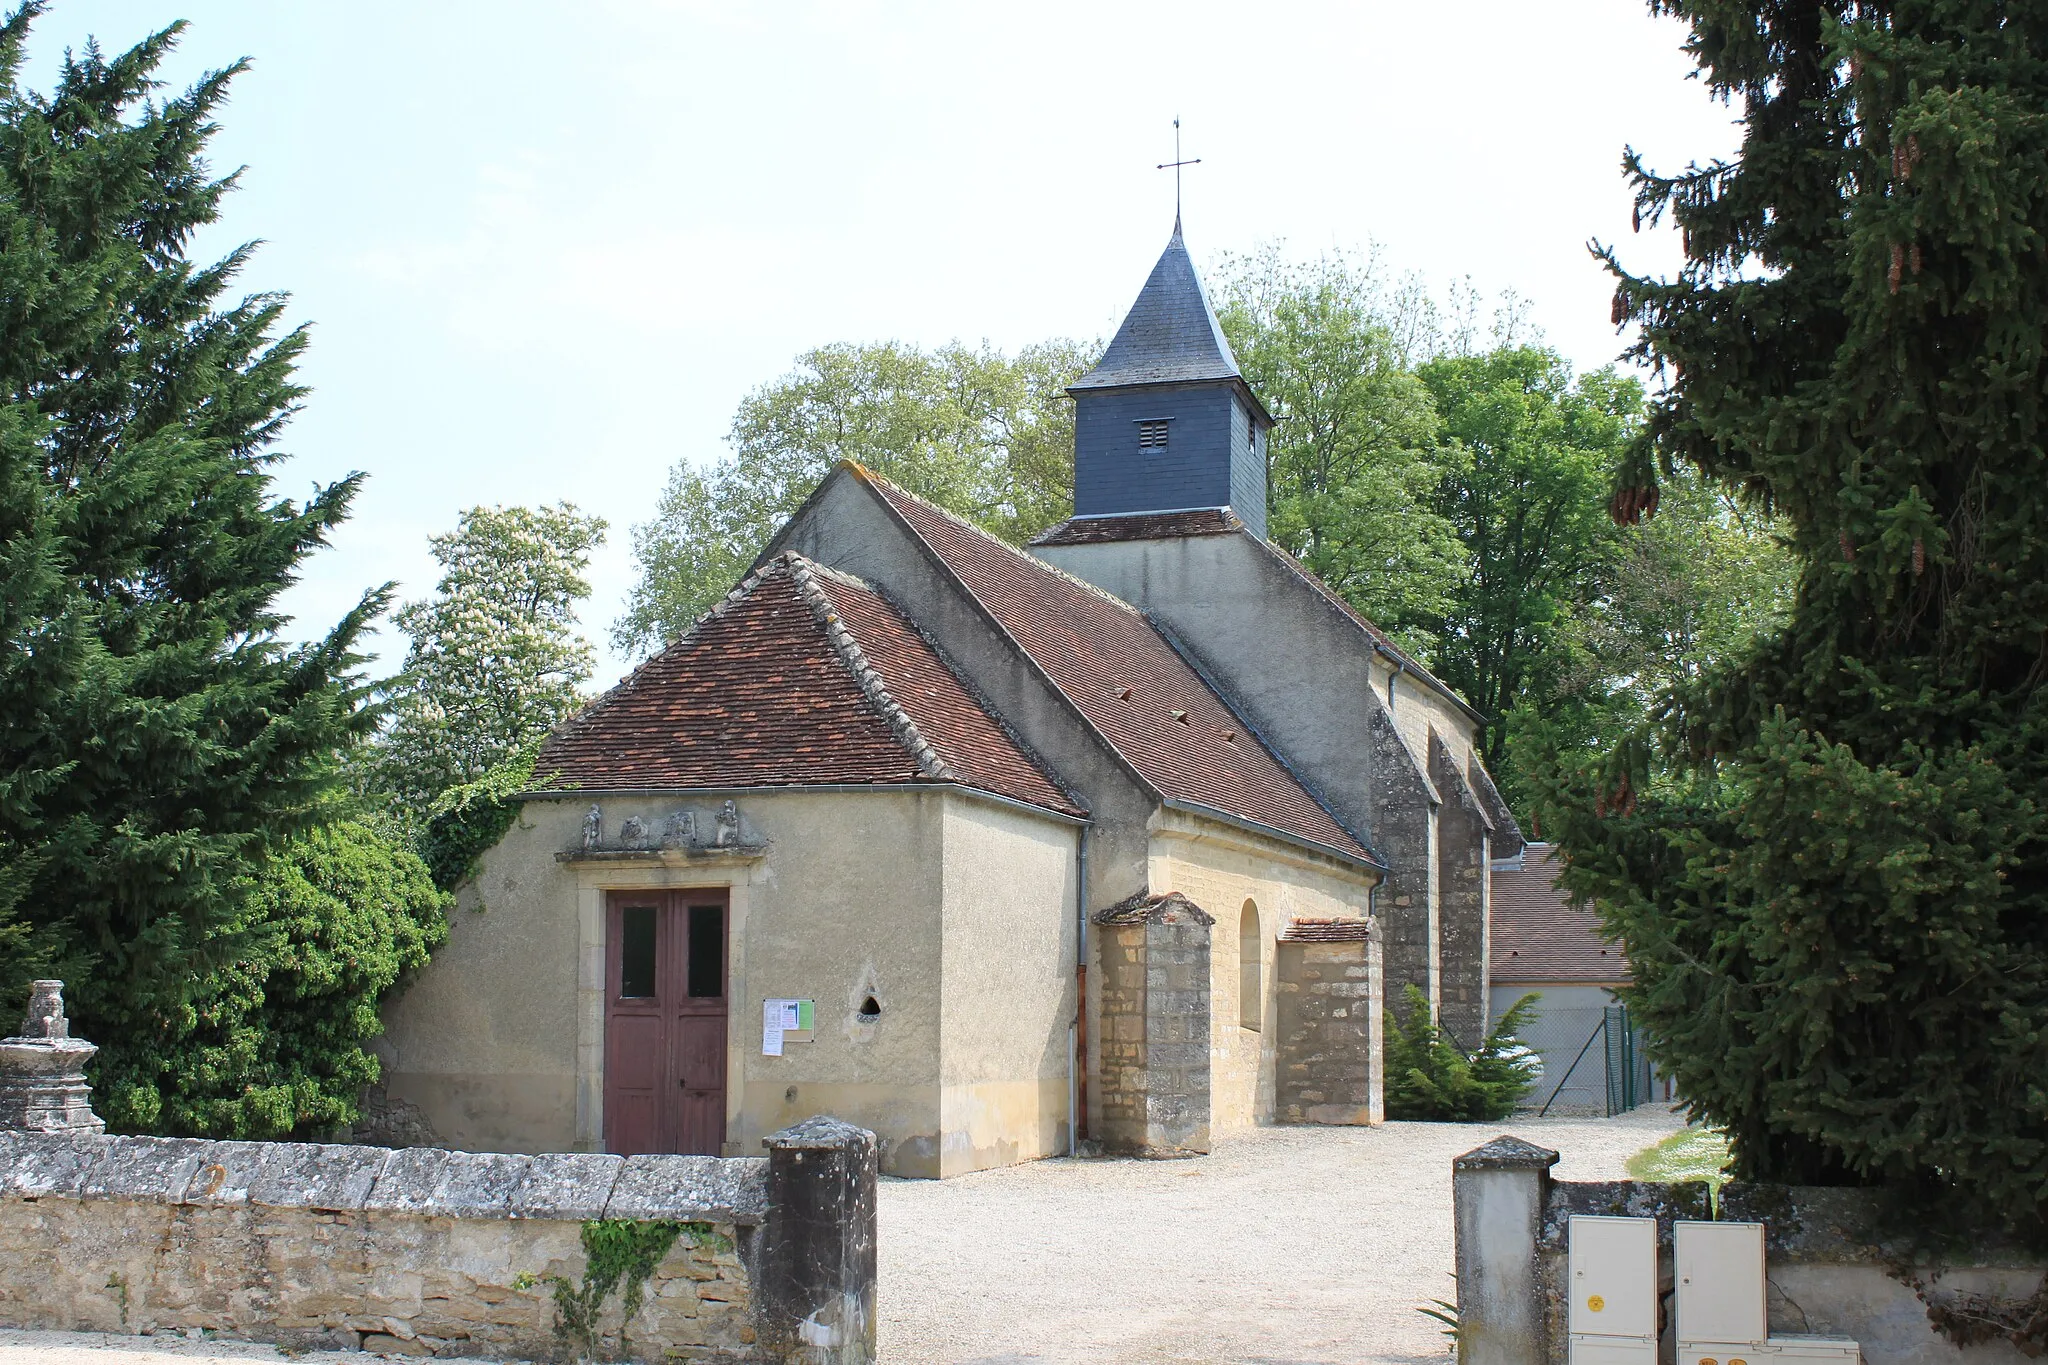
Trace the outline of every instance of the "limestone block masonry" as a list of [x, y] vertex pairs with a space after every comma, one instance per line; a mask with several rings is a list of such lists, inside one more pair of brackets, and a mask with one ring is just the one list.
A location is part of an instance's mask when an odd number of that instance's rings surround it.
[[1180, 894], [1138, 894], [1094, 916], [1102, 962], [1101, 1116], [1098, 1137], [1106, 1151], [1152, 1157], [1182, 1157], [1205, 1154], [1211, 1146], [1210, 997], [1210, 939], [1214, 918]]
[[[0, 1326], [132, 1334], [199, 1331], [298, 1348], [361, 1348], [399, 1354], [566, 1360], [585, 1354], [642, 1361], [748, 1361], [864, 1365], [874, 1359], [874, 1138], [860, 1129], [817, 1119], [771, 1141], [769, 1158], [476, 1154], [441, 1150], [31, 1133], [0, 1133]], [[622, 1320], [623, 1281], [606, 1296], [583, 1334], [563, 1318], [557, 1295], [588, 1295], [586, 1235], [601, 1219], [680, 1225], [630, 1321]], [[827, 1258], [817, 1251], [826, 1241], [855, 1251]]]
[[1283, 1123], [1367, 1125], [1383, 1120], [1380, 965], [1366, 922], [1331, 921], [1292, 924], [1276, 946], [1276, 1017], [1278, 1053], [1275, 1117]]

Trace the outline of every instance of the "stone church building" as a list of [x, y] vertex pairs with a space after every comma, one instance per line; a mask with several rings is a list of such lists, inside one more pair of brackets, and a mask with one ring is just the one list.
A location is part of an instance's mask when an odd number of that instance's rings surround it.
[[1238, 370], [1177, 227], [1101, 362], [1076, 384], [1075, 516], [1017, 550], [852, 463], [835, 468], [717, 608], [550, 738], [516, 825], [484, 859], [447, 946], [387, 1013], [385, 1096], [433, 1140], [473, 1150], [757, 1153], [761, 1136], [820, 1112], [874, 1129], [891, 1173], [939, 1177], [1066, 1152], [1079, 1142], [1156, 1156], [1200, 1152], [1228, 1132], [1270, 1122], [1371, 1123], [1381, 1117], [1381, 1005], [1412, 981], [1469, 1046], [1487, 1023], [1489, 864], [1520, 849], [1521, 836], [1473, 749], [1478, 715], [1265, 536], [1267, 411]]

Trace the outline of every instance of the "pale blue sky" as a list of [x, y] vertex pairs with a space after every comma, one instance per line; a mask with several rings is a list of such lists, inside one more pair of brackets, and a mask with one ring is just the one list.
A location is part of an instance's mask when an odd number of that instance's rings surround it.
[[1583, 368], [1608, 362], [1620, 346], [1607, 321], [1611, 286], [1584, 249], [1589, 236], [1622, 241], [1636, 263], [1669, 267], [1677, 256], [1667, 236], [1629, 237], [1630, 198], [1616, 166], [1625, 142], [1672, 166], [1731, 148], [1730, 114], [1687, 79], [1679, 26], [1648, 17], [1642, 0], [1179, 4], [741, 3], [736, 0], [583, 0], [571, 5], [340, 0], [60, 0], [39, 23], [29, 80], [45, 85], [61, 49], [95, 33], [109, 49], [179, 16], [192, 23], [168, 74], [177, 82], [246, 54], [256, 59], [226, 108], [215, 161], [249, 168], [207, 250], [263, 238], [248, 285], [294, 293], [293, 315], [316, 324], [305, 376], [315, 393], [287, 436], [286, 492], [360, 468], [371, 475], [350, 522], [287, 600], [309, 634], [325, 628], [367, 585], [392, 578], [416, 596], [435, 578], [424, 540], [472, 503], [570, 500], [612, 521], [585, 627], [600, 647], [632, 576], [625, 528], [646, 515], [673, 461], [716, 457], [737, 400], [811, 346], [838, 340], [980, 341], [1011, 348], [1052, 335], [1107, 336], [1171, 229], [1171, 117], [1185, 120], [1187, 238], [1199, 262], [1282, 238], [1298, 253], [1377, 242], [1389, 266], [1524, 294], [1548, 340]]

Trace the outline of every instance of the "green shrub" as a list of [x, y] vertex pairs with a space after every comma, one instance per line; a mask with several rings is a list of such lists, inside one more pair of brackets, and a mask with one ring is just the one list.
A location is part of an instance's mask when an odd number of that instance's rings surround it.
[[186, 1004], [157, 1018], [158, 1028], [104, 1041], [96, 1072], [98, 1108], [116, 1131], [263, 1139], [314, 1135], [354, 1121], [360, 1088], [378, 1079], [378, 1062], [363, 1044], [381, 1032], [378, 1001], [404, 975], [424, 965], [431, 949], [446, 939], [446, 897], [434, 887], [424, 862], [363, 823], [344, 820], [292, 840], [243, 888], [244, 921], [236, 927], [240, 953], [200, 975]]
[[1526, 994], [1500, 1018], [1477, 1051], [1468, 1056], [1435, 1021], [1426, 996], [1411, 983], [1406, 990], [1406, 1022], [1390, 1011], [1386, 1015], [1385, 1108], [1389, 1119], [1471, 1122], [1501, 1119], [1512, 1115], [1522, 1099], [1530, 1093], [1540, 1075], [1540, 1060], [1519, 1041], [1519, 1032], [1531, 1019], [1539, 997]]

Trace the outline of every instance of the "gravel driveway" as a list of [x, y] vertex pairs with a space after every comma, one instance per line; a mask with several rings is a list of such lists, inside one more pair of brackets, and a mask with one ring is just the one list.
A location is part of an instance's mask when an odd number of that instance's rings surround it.
[[1254, 1362], [1264, 1364], [1448, 1361], [1440, 1326], [1415, 1310], [1429, 1298], [1454, 1299], [1451, 1159], [1504, 1131], [1561, 1151], [1560, 1179], [1622, 1179], [1624, 1160], [1683, 1123], [1665, 1107], [1651, 1106], [1617, 1119], [1557, 1119], [1481, 1125], [1390, 1123], [1378, 1128], [1263, 1128], [1229, 1142], [1205, 1159], [1165, 1162], [1051, 1160], [938, 1182], [885, 1180], [880, 1193], [880, 1355], [887, 1365], [1056, 1365], [1074, 1362]]

